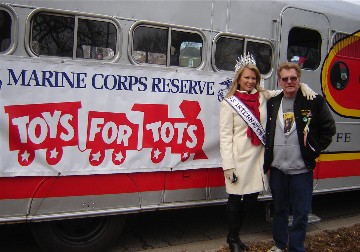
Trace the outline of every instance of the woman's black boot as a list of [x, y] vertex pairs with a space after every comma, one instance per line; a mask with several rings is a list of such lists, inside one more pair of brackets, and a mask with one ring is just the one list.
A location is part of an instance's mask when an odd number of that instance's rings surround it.
[[241, 202], [241, 196], [235, 195], [229, 195], [229, 197], [226, 208], [226, 216], [228, 227], [227, 243], [229, 244], [230, 251], [233, 252], [240, 252], [242, 251], [240, 246], [239, 231], [239, 218], [239, 213]]
[[230, 251], [233, 252], [239, 252], [243, 251], [240, 246], [240, 240], [239, 238], [235, 239], [229, 238], [228, 236], [227, 241], [228, 245], [229, 244]]
[[227, 243], [229, 244], [230, 251], [233, 252], [249, 251], [249, 247], [245, 244], [238, 238], [237, 239], [233, 239], [228, 237], [227, 239]]
[[241, 250], [244, 251], [249, 251], [249, 247], [240, 240], [239, 242], [240, 246], [239, 244]]
[[242, 225], [243, 219], [244, 217], [243, 212], [243, 208], [241, 202], [242, 197], [239, 195], [231, 195], [230, 193], [226, 208], [226, 213], [228, 228], [227, 242], [229, 246], [231, 252], [236, 252], [247, 251], [250, 249], [240, 240], [239, 235], [239, 231]]

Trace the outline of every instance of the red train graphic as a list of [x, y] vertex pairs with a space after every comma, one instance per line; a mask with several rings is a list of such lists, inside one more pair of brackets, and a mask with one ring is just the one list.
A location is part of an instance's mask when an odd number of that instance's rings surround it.
[[55, 165], [61, 160], [63, 153], [63, 147], [70, 146], [78, 146], [78, 111], [81, 107], [81, 102], [64, 102], [60, 103], [34, 104], [5, 106], [5, 113], [9, 114], [9, 147], [10, 151], [18, 151], [18, 161], [20, 165], [27, 166], [31, 164], [35, 157], [35, 151], [41, 149], [46, 149], [46, 160], [49, 165]]
[[172, 153], [180, 154], [182, 163], [190, 157], [190, 154], [194, 154], [194, 159], [208, 159], [202, 148], [204, 141], [204, 127], [200, 119], [196, 119], [201, 110], [199, 103], [196, 101], [190, 101], [184, 100], [180, 105], [180, 109], [185, 118], [168, 118], [168, 105], [156, 104], [135, 104], [132, 109], [134, 111], [140, 111], [144, 113], [143, 134], [143, 148], [152, 148], [151, 155], [151, 159], [153, 163], [159, 163], [165, 158], [166, 147], [170, 147]]
[[358, 31], [338, 41], [330, 50], [323, 64], [321, 79], [323, 92], [332, 109], [341, 116], [347, 117], [360, 118], [360, 100], [358, 96], [360, 89], [360, 31]]
[[124, 113], [118, 113], [102, 112], [90, 111], [88, 117], [87, 143], [86, 144], [87, 149], [90, 149], [89, 162], [91, 165], [96, 166], [100, 165], [103, 161], [105, 157], [105, 150], [112, 149], [112, 161], [115, 165], [119, 165], [125, 161], [126, 157], [126, 150], [136, 150], [138, 138], [137, 140], [138, 125], [134, 124], [129, 121]]

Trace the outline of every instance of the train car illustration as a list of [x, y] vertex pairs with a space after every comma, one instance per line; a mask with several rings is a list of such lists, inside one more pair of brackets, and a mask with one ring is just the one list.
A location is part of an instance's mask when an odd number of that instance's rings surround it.
[[90, 150], [89, 159], [89, 163], [94, 166], [100, 165], [103, 161], [105, 157], [105, 151], [109, 149], [113, 149], [112, 156], [112, 162], [116, 165], [122, 164], [126, 158], [126, 150], [136, 150], [138, 138], [138, 125], [131, 123], [127, 118], [125, 113], [116, 113], [104, 112], [90, 111], [88, 117], [88, 134], [86, 146]]
[[159, 163], [164, 159], [166, 152], [166, 148], [169, 147], [172, 153], [180, 154], [182, 163], [190, 157], [191, 154], [194, 154], [194, 159], [208, 159], [202, 148], [204, 141], [204, 127], [200, 119], [196, 119], [201, 110], [199, 103], [196, 101], [183, 100], [179, 107], [185, 118], [168, 118], [168, 105], [158, 104], [134, 104], [132, 111], [140, 111], [144, 113], [143, 134], [143, 139], [142, 148], [151, 148], [151, 159], [153, 163]]
[[4, 106], [5, 111], [9, 116], [9, 147], [10, 151], [18, 151], [18, 161], [20, 165], [27, 166], [31, 164], [35, 158], [35, 151], [38, 150], [46, 149], [46, 162], [51, 165], [55, 165], [61, 160], [63, 153], [63, 148], [67, 146], [78, 146], [78, 111], [81, 107], [81, 102], [65, 102], [61, 103], [33, 104]]

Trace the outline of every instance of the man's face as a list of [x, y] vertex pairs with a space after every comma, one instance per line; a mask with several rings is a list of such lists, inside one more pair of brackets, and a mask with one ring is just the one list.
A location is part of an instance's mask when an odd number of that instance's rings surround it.
[[294, 97], [296, 94], [299, 88], [300, 84], [300, 80], [295, 69], [291, 69], [287, 70], [288, 69], [282, 69], [280, 73], [280, 77], [278, 81], [279, 85], [282, 87], [284, 94], [284, 96], [289, 97]]

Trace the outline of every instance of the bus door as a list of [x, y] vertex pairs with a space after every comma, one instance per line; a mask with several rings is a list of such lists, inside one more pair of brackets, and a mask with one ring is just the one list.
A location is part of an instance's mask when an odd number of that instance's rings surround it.
[[[324, 14], [320, 13], [292, 7], [288, 7], [281, 13], [280, 30], [279, 59], [279, 64], [286, 61], [298, 63], [301, 66], [302, 70], [301, 82], [308, 84], [313, 90], [319, 94], [322, 94], [320, 80], [322, 64], [328, 52], [329, 30], [329, 20]], [[314, 186], [318, 185], [320, 162], [318, 162], [314, 174]]]
[[321, 92], [321, 87], [320, 80], [322, 63], [327, 54], [329, 37], [329, 20], [324, 14], [292, 7], [289, 7], [284, 10], [281, 15], [280, 28], [279, 63], [287, 61], [297, 63], [303, 68], [301, 81], [308, 84], [313, 90], [320, 94]]

